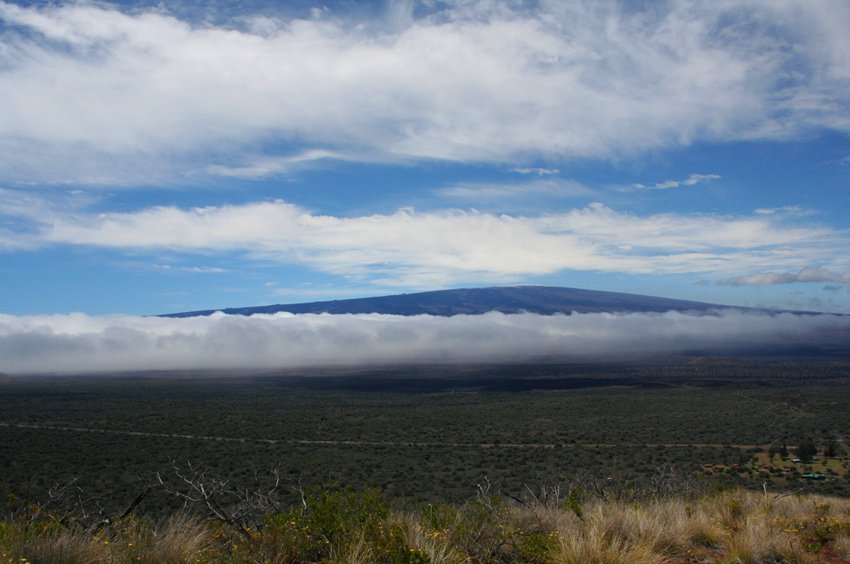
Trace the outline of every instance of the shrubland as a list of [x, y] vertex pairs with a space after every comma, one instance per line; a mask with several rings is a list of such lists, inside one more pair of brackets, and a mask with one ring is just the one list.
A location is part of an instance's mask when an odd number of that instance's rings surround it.
[[845, 434], [850, 422], [850, 368], [846, 362], [699, 362], [636, 366], [524, 366], [406, 370], [340, 375], [102, 375], [97, 377], [15, 378], [0, 385], [0, 562], [643, 562], [834, 562], [850, 560], [850, 465]]
[[14, 501], [0, 524], [0, 559], [10, 562], [400, 562], [412, 563], [527, 562], [838, 562], [850, 560], [850, 500], [816, 495], [746, 491], [738, 488], [711, 489], [663, 468], [650, 479], [641, 482], [612, 484], [592, 479], [506, 492], [484, 479], [464, 503], [431, 503], [404, 508], [375, 489], [357, 490], [333, 484], [317, 487], [290, 486], [296, 494], [294, 503], [279, 503], [277, 493], [280, 483], [276, 478], [266, 490], [215, 484], [216, 476], [175, 472], [164, 479], [171, 493], [184, 500], [183, 509], [166, 516], [136, 516], [131, 510], [110, 518], [97, 510], [100, 505], [74, 492], [67, 499], [55, 497], [41, 503]]
[[[109, 375], [70, 377], [16, 378], [0, 387], [0, 512], [4, 511], [5, 495], [11, 492], [28, 499], [39, 499], [52, 485], [78, 478], [79, 487], [110, 502], [112, 491], [137, 490], [139, 483], [177, 460], [190, 460], [240, 482], [275, 467], [284, 482], [323, 483], [336, 480], [360, 489], [380, 488], [387, 497], [410, 504], [444, 501], [461, 504], [484, 474], [512, 492], [533, 483], [591, 473], [602, 476], [646, 475], [659, 465], [675, 465], [681, 472], [711, 474], [710, 479], [760, 491], [764, 482], [770, 491], [792, 491], [804, 486], [808, 492], [850, 498], [850, 467], [845, 434], [850, 425], [850, 363], [740, 362], [623, 366], [549, 366], [399, 368], [342, 375]], [[177, 509], [179, 505], [153, 492], [141, 508], [158, 514]], [[793, 462], [799, 446], [810, 440], [823, 455], [811, 463]], [[804, 474], [821, 472], [827, 479], [810, 482]], [[838, 446], [834, 457], [826, 454], [831, 446]]]

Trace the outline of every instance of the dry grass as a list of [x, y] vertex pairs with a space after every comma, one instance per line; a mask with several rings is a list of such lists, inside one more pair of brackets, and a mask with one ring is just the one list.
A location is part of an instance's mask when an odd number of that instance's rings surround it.
[[83, 529], [68, 529], [36, 522], [26, 523], [4, 523], [0, 537], [0, 558], [15, 562], [75, 563], [130, 562], [134, 561], [171, 563], [194, 562], [206, 558], [214, 544], [213, 530], [203, 520], [184, 514], [176, 514], [158, 525], [135, 520], [127, 520], [115, 526], [96, 531]]
[[404, 536], [404, 540], [410, 551], [423, 555], [432, 564], [450, 564], [457, 563], [463, 560], [448, 540], [447, 535], [442, 531], [427, 530], [419, 520], [416, 515], [408, 513], [399, 513], [392, 516], [390, 520], [390, 527], [394, 524], [398, 525]]
[[169, 563], [190, 562], [201, 558], [214, 547], [214, 541], [211, 528], [197, 518], [182, 513], [167, 520], [159, 530], [151, 531], [147, 538], [139, 538], [140, 546], [139, 559], [143, 561]]
[[628, 562], [641, 563], [650, 563], [657, 562], [657, 558], [647, 546], [641, 545], [635, 545], [622, 538], [610, 536], [608, 530], [597, 521], [579, 529], [571, 530], [559, 535], [560, 542], [551, 556], [552, 561], [571, 563], [583, 563], [587, 562], [614, 563]]
[[765, 496], [738, 490], [688, 501], [675, 499], [653, 501], [639, 505], [599, 501], [584, 511], [584, 521], [557, 528], [561, 543], [552, 561], [583, 562], [666, 562], [689, 561], [694, 558], [710, 561], [745, 562], [819, 562], [829, 558], [837, 561], [850, 558], [850, 500], [812, 496]]
[[373, 549], [363, 536], [360, 535], [339, 547], [334, 547], [330, 550], [331, 554], [330, 560], [336, 563], [343, 564], [368, 564], [376, 560]]
[[302, 531], [286, 524], [272, 525], [247, 537], [216, 524], [181, 514], [157, 524], [130, 519], [96, 532], [64, 529], [48, 523], [0, 521], [0, 561], [64, 563], [113, 562], [297, 562], [308, 560], [305, 550], [312, 550], [312, 560], [346, 563], [385, 561], [427, 562], [438, 564], [497, 561], [550, 562], [831, 562], [850, 561], [850, 500], [813, 496], [770, 496], [737, 490], [690, 499], [654, 499], [640, 503], [586, 498], [580, 508], [539, 503], [482, 503], [478, 500], [462, 506], [442, 506], [438, 512], [391, 512], [381, 518], [376, 530], [358, 529], [329, 546], [324, 556], [315, 557], [316, 546], [297, 536]]
[[84, 533], [63, 531], [56, 534], [34, 539], [19, 548], [21, 554], [26, 554], [31, 562], [57, 563], [86, 563], [107, 562], [111, 560], [111, 551], [108, 543]]
[[559, 548], [554, 560], [572, 562], [658, 562], [659, 558], [674, 559], [696, 549], [702, 550], [707, 546], [712, 546], [720, 539], [722, 532], [711, 519], [708, 513], [700, 506], [693, 508], [684, 500], [657, 500], [642, 504], [619, 502], [596, 501], [584, 513], [583, 520], [562, 521], [562, 526], [556, 529], [559, 540]]
[[839, 557], [844, 559], [850, 563], [850, 535], [845, 535], [835, 540], [834, 547], [836, 552]]

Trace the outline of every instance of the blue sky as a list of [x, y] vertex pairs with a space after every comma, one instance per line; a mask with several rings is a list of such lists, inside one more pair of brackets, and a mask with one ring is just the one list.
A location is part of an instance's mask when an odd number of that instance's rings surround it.
[[0, 313], [15, 316], [68, 313], [141, 315], [197, 309], [320, 300], [445, 288], [513, 284], [546, 284], [650, 294], [729, 304], [850, 313], [850, 4], [838, 1], [635, 2], [429, 2], [268, 2], [226, 3], [202, 2], [126, 3], [0, 2]]

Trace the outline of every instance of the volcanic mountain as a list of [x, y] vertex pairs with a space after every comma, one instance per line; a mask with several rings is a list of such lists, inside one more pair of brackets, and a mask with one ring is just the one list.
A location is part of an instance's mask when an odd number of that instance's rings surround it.
[[412, 316], [423, 314], [439, 316], [450, 316], [462, 314], [481, 314], [493, 311], [505, 313], [519, 313], [524, 312], [540, 314], [610, 312], [664, 312], [672, 310], [694, 312], [706, 312], [729, 307], [714, 304], [634, 294], [571, 288], [523, 285], [519, 286], [441, 290], [416, 293], [292, 304], [281, 304], [247, 307], [203, 310], [169, 314], [163, 317], [189, 317], [210, 315], [218, 311], [228, 314], [242, 315], [265, 314], [284, 312], [299, 314], [309, 313], [356, 314], [373, 313]]

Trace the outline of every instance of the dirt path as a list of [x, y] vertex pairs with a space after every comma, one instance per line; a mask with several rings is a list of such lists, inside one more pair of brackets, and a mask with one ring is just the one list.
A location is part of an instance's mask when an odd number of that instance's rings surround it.
[[0, 427], [11, 428], [106, 434], [132, 436], [227, 442], [250, 442], [264, 444], [331, 446], [422, 447], [488, 448], [535, 449], [572, 448], [578, 447], [599, 448], [646, 447], [693, 448], [721, 448], [728, 447], [740, 449], [767, 448], [767, 445], [740, 444], [679, 443], [508, 443], [441, 442], [431, 441], [369, 441], [347, 440], [291, 439], [277, 439], [230, 437], [214, 435], [204, 435], [134, 431], [55, 425], [0, 422]]

